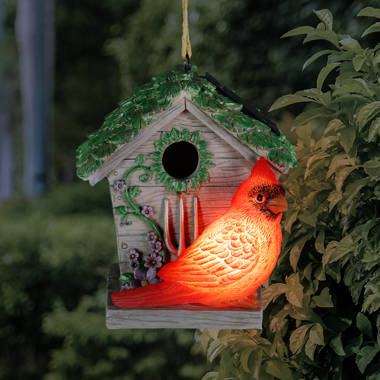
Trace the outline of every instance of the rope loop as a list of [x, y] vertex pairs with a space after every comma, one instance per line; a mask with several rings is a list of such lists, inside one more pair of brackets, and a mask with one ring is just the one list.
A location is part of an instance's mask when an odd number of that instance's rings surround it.
[[184, 60], [185, 70], [190, 68], [191, 67], [190, 60], [192, 54], [189, 33], [188, 12], [188, 0], [182, 0], [182, 14], [183, 18], [182, 29], [182, 59]]

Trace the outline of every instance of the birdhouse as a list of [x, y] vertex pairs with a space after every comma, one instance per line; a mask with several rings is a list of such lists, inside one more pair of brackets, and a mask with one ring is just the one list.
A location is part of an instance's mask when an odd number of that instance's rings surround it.
[[118, 263], [111, 266], [108, 281], [108, 291], [106, 320], [108, 328], [154, 328], [158, 327], [201, 328], [261, 328], [262, 309], [259, 290], [252, 296], [253, 302], [249, 307], [233, 307], [213, 308], [195, 304], [139, 309], [122, 309], [113, 305], [109, 294], [125, 289], [149, 285], [160, 281], [157, 273], [167, 263], [176, 259], [202, 232], [205, 227], [225, 213], [239, 185], [249, 176], [253, 166], [260, 157], [265, 157], [276, 175], [287, 172], [288, 168], [295, 165], [295, 154], [292, 146], [272, 122], [268, 121], [256, 110], [250, 108], [236, 95], [208, 74], [204, 76], [198, 74], [196, 67], [178, 66], [172, 70], [154, 77], [151, 82], [136, 89], [131, 97], [122, 101], [116, 109], [107, 116], [101, 128], [88, 136], [88, 140], [77, 149], [77, 176], [93, 185], [107, 177], [111, 194], [117, 241]]

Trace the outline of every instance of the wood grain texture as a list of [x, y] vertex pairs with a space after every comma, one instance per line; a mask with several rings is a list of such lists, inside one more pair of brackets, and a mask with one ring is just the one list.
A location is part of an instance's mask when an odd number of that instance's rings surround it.
[[193, 116], [199, 120], [217, 135], [238, 152], [248, 161], [254, 165], [261, 155], [266, 156], [266, 154], [261, 154], [261, 152], [257, 152], [242, 142], [236, 137], [234, 136], [223, 127], [218, 124], [204, 111], [187, 98], [185, 106], [186, 110], [190, 112]]
[[106, 326], [110, 329], [139, 328], [196, 328], [200, 329], [204, 328], [221, 329], [262, 329], [262, 318], [261, 295], [260, 289], [256, 290], [259, 307], [256, 309], [243, 309], [231, 308], [215, 309], [209, 308], [199, 305], [180, 305], [173, 307], [145, 309], [122, 309], [114, 306], [110, 297], [113, 292], [119, 291], [118, 277], [120, 276], [118, 264], [111, 264], [110, 271], [107, 282]]
[[213, 131], [217, 135], [223, 139], [232, 147], [242, 155], [245, 159], [254, 164], [261, 156], [267, 159], [274, 170], [275, 174], [278, 179], [281, 173], [287, 173], [289, 168], [288, 166], [283, 167], [279, 167], [275, 162], [269, 160], [268, 155], [268, 151], [263, 148], [259, 147], [253, 147], [249, 146], [236, 137], [230, 132], [222, 126], [215, 122], [213, 118], [205, 111], [196, 105], [193, 101], [186, 97], [185, 102], [185, 106], [187, 111], [188, 111]]
[[185, 110], [185, 98], [181, 96], [175, 100], [170, 108], [156, 115], [154, 121], [146, 128], [142, 129], [139, 133], [133, 140], [117, 149], [108, 160], [89, 177], [89, 181], [92, 186], [107, 176], [114, 170], [124, 158], [129, 156], [133, 152], [141, 145], [148, 141], [154, 132], [163, 128], [167, 124], [169, 123]]
[[[235, 186], [239, 184], [244, 180], [247, 179], [253, 166], [254, 165], [241, 158], [239, 159], [219, 159], [211, 158], [210, 160], [216, 165], [208, 169], [209, 177], [208, 182], [202, 182], [201, 187], [206, 185], [211, 186]], [[130, 159], [122, 161], [115, 171], [114, 169], [108, 178], [110, 184], [113, 185], [114, 181], [124, 178], [128, 170], [136, 166], [135, 160]], [[130, 178], [130, 184], [152, 187], [163, 186], [155, 184], [156, 174], [153, 174], [153, 180], [143, 184], [139, 184], [139, 176], [144, 172], [134, 172]], [[152, 160], [148, 160], [143, 164], [149, 167], [152, 163]]]

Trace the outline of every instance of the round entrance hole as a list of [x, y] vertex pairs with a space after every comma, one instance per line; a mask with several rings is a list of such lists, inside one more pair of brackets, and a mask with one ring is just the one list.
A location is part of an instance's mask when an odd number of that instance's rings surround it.
[[183, 141], [179, 141], [181, 142], [176, 142], [168, 146], [165, 150], [163, 154], [162, 159], [163, 166], [166, 172], [172, 177], [176, 179], [184, 179], [192, 175], [196, 170], [198, 166], [199, 161], [199, 157], [198, 152], [195, 146], [189, 142]]

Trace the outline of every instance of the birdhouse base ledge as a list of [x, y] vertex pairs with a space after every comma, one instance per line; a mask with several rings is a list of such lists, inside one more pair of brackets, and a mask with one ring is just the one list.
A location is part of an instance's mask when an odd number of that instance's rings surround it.
[[215, 329], [262, 329], [262, 323], [261, 290], [257, 289], [257, 298], [259, 306], [255, 309], [235, 308], [219, 308], [217, 309], [194, 304], [155, 308], [125, 309], [114, 306], [111, 299], [111, 294], [120, 290], [119, 279], [120, 273], [118, 264], [111, 264], [107, 284], [106, 326], [110, 329], [156, 328], [181, 328], [202, 329], [206, 328]]

